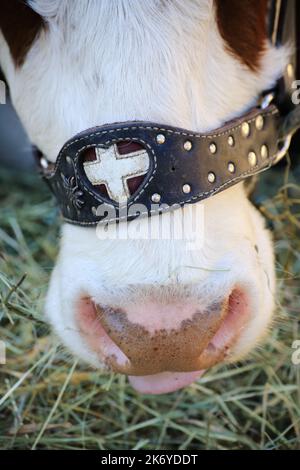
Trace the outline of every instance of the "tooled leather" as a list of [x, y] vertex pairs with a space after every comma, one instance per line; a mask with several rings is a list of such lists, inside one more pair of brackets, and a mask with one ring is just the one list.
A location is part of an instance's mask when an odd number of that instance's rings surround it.
[[[65, 221], [79, 225], [94, 225], [102, 221], [95, 213], [95, 209], [103, 203], [116, 209], [116, 217], [109, 219], [105, 218], [105, 223], [126, 219], [131, 220], [135, 216], [120, 215], [116, 203], [99, 194], [86, 177], [83, 167], [82, 155], [89, 147], [104, 146], [123, 141], [137, 141], [148, 151], [150, 166], [147, 176], [137, 192], [127, 200], [127, 209], [134, 204], [142, 204], [146, 208], [139, 215], [148, 215], [168, 210], [171, 206], [197, 202], [213, 195], [271, 166], [276, 155], [280, 120], [279, 112], [273, 104], [265, 109], [254, 108], [247, 114], [212, 132], [204, 134], [174, 127], [145, 122], [131, 122], [111, 124], [89, 129], [78, 134], [64, 145], [58, 156], [54, 169], [50, 172], [44, 172], [44, 177], [57, 199]], [[247, 121], [250, 127], [250, 137], [244, 137], [241, 132], [242, 124]], [[258, 130], [254, 122], [259, 114], [265, 119], [263, 129]], [[256, 152], [257, 164], [251, 168], [248, 159], [249, 152]], [[151, 197], [155, 192], [161, 195], [161, 202], [154, 207]], [[268, 157], [263, 159], [260, 152], [262, 144], [268, 147]], [[163, 134], [166, 141], [162, 144], [158, 144], [156, 138], [158, 134]], [[186, 139], [192, 143], [192, 149], [188, 152], [183, 146]], [[182, 189], [184, 184], [189, 184], [192, 191], [185, 195]], [[216, 177], [215, 182], [210, 183], [207, 176], [212, 171]], [[213, 155], [208, 147], [213, 142], [218, 150]], [[74, 194], [71, 188], [66, 189], [64, 182], [72, 180]], [[228, 171], [228, 162], [236, 166], [233, 174]], [[228, 145], [228, 138], [231, 134], [235, 142], [234, 146]], [[84, 203], [76, 205], [76, 197]]]

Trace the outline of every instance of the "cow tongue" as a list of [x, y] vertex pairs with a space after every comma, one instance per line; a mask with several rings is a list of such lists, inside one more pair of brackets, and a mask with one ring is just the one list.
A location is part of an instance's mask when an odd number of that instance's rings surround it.
[[200, 377], [206, 370], [199, 370], [201, 371], [185, 372], [165, 372], [152, 375], [140, 376], [129, 376], [129, 381], [133, 388], [137, 391], [144, 394], [160, 394], [169, 393], [189, 385]]

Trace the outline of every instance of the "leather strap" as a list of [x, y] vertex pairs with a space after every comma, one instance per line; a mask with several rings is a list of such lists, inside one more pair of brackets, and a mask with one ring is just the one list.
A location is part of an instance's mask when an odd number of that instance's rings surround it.
[[270, 41], [275, 47], [279, 47], [284, 44], [295, 45], [290, 57], [288, 66], [284, 71], [283, 75], [278, 81], [275, 92], [275, 102], [282, 113], [287, 113], [293, 109], [294, 105], [291, 97], [294, 90], [292, 85], [296, 78], [297, 62], [297, 27], [296, 23], [297, 13], [296, 8], [297, 10], [296, 0], [270, 0], [269, 25], [268, 24], [269, 36]]
[[[270, 104], [266, 109], [254, 108], [246, 115], [229, 123], [213, 132], [202, 134], [187, 130], [148, 122], [137, 122], [119, 123], [92, 128], [77, 135], [66, 143], [60, 152], [54, 169], [43, 170], [44, 177], [59, 202], [64, 219], [68, 222], [80, 225], [94, 225], [100, 222], [110, 222], [133, 219], [138, 215], [151, 215], [185, 204], [200, 201], [268, 168], [277, 162], [280, 155], [279, 146], [283, 138], [282, 131], [283, 121], [276, 106]], [[149, 157], [149, 169], [145, 180], [135, 193], [123, 205], [121, 213], [118, 201], [111, 200], [101, 194], [88, 178], [84, 168], [84, 156], [88, 149], [93, 148], [106, 149], [115, 144], [123, 141], [137, 142], [145, 149]], [[104, 209], [109, 211], [109, 216], [104, 213]]]

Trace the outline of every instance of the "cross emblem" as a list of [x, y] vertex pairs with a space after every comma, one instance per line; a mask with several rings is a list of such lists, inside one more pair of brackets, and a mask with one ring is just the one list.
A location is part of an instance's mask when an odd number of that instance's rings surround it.
[[117, 145], [113, 144], [107, 148], [95, 147], [96, 160], [84, 162], [84, 169], [88, 178], [93, 185], [105, 184], [110, 199], [117, 201], [126, 199], [130, 197], [130, 192], [128, 186], [128, 179], [134, 177], [143, 175], [148, 172], [149, 164], [149, 157], [147, 153], [144, 149], [125, 154], [120, 154]]

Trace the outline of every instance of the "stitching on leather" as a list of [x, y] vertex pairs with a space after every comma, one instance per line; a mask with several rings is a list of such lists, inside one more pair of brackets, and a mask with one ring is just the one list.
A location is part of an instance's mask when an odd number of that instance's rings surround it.
[[55, 174], [59, 165], [63, 153], [73, 144], [82, 140], [92, 137], [116, 132], [120, 132], [124, 131], [141, 129], [142, 130], [154, 130], [160, 132], [166, 132], [170, 134], [181, 135], [187, 137], [192, 137], [198, 139], [208, 139], [220, 137], [231, 133], [241, 128], [244, 122], [246, 122], [250, 124], [255, 121], [257, 115], [261, 115], [265, 117], [272, 115], [278, 114], [279, 112], [277, 108], [275, 108], [270, 111], [266, 112], [262, 110], [257, 112], [258, 113], [252, 117], [254, 118], [242, 120], [238, 126], [230, 127], [225, 131], [215, 134], [211, 134], [189, 133], [181, 131], [176, 131], [164, 127], [146, 126], [136, 126], [122, 127], [114, 129], [105, 130], [97, 132], [93, 132], [82, 137], [74, 139], [66, 144], [61, 150], [59, 154], [52, 174], [48, 176], [48, 179], [51, 179]]
[[[244, 119], [237, 125], [229, 128], [224, 131], [214, 134], [208, 134], [190, 133], [182, 131], [177, 131], [163, 127], [149, 126], [133, 126], [123, 127], [95, 132], [73, 140], [69, 142], [61, 149], [53, 171], [50, 176], [45, 175], [46, 178], [51, 181], [58, 169], [63, 153], [73, 144], [91, 137], [118, 132], [141, 129], [144, 130], [151, 130], [189, 137], [197, 139], [211, 139], [230, 134], [241, 128], [244, 122], [252, 123], [256, 121], [257, 115], [261, 115], [265, 118], [279, 113], [277, 108], [274, 108], [267, 112], [260, 110], [250, 119]], [[201, 198], [205, 196], [213, 195], [232, 183], [241, 180], [249, 174], [255, 174], [262, 170], [269, 168], [277, 154], [277, 152], [267, 159], [269, 166], [259, 168], [259, 165], [246, 171], [218, 186], [208, 191], [204, 191], [186, 200], [182, 200], [177, 203], [181, 205]], [[147, 182], [136, 195], [133, 200], [126, 204], [128, 208], [139, 198], [153, 179], [157, 169], [157, 158], [155, 153], [151, 146], [142, 139], [134, 137], [118, 138], [105, 141], [103, 145], [124, 140], [141, 142], [149, 149], [153, 156], [154, 160], [154, 168], [152, 174]], [[102, 144], [87, 144], [79, 149], [76, 153], [73, 161], [76, 162], [74, 166], [76, 178], [80, 179], [77, 168], [77, 162], [80, 153], [85, 149], [95, 147]], [[78, 225], [85, 226], [101, 224], [101, 220], [88, 222], [82, 222], [62, 216], [65, 221]], [[170, 208], [162, 208], [158, 210], [149, 210], [141, 212], [140, 215], [167, 212]], [[105, 219], [107, 223], [113, 221], [127, 219], [127, 215]], [[95, 199], [95, 193], [91, 192], [83, 181], [84, 189]], [[114, 204], [106, 202], [107, 205], [116, 208]]]
[[[216, 187], [209, 191], [205, 191], [185, 201], [181, 201], [176, 204], [183, 204], [191, 202], [193, 200], [201, 198], [202, 196], [206, 196], [210, 195], [211, 196], [218, 192], [229, 184], [235, 181], [241, 180], [243, 176], [245, 176], [251, 173], [256, 174], [260, 171], [253, 171], [253, 169], [249, 169], [238, 176], [227, 181], [220, 186]], [[101, 220], [89, 222], [80, 222], [75, 220], [69, 219], [63, 216], [64, 220], [73, 224], [85, 226], [94, 226], [103, 222]], [[157, 214], [168, 211], [171, 207], [163, 207], [158, 210], [149, 210], [140, 213], [139, 215], [145, 215], [151, 213]], [[256, 167], [259, 170], [266, 170], [272, 165], [272, 161], [276, 158], [277, 152], [275, 154], [268, 158], [269, 164], [268, 166], [260, 168], [257, 164]], [[125, 219], [127, 219], [127, 215], [120, 217], [114, 217], [109, 219], [105, 219], [105, 223], [108, 223], [112, 221], [119, 221]]]

